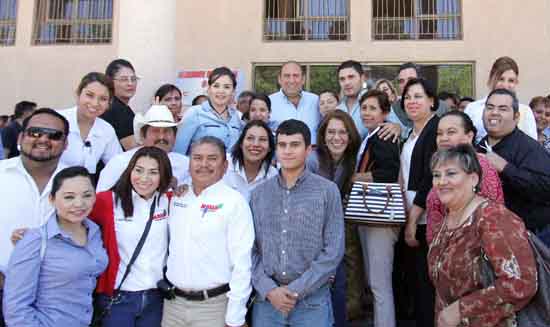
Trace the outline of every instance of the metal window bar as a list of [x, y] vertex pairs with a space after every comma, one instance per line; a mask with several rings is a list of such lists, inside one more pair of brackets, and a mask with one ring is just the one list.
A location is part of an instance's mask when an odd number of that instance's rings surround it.
[[458, 40], [462, 39], [462, 19], [461, 0], [373, 0], [373, 8], [372, 31], [374, 40]]
[[0, 46], [9, 46], [15, 44], [16, 26], [17, 8], [17, 0], [2, 0], [0, 3]]
[[110, 43], [112, 38], [113, 0], [37, 0], [36, 14], [33, 32], [33, 44], [93, 44]]
[[349, 0], [265, 0], [264, 25], [264, 40], [349, 40]]

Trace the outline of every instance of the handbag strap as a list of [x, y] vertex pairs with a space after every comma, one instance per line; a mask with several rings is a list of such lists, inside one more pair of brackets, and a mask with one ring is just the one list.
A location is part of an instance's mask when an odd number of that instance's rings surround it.
[[151, 204], [148, 221], [135, 249], [127, 266], [124, 274], [119, 285], [113, 294], [117, 294], [120, 290], [124, 282], [129, 274], [131, 270], [132, 266], [136, 260], [145, 242], [151, 228], [154, 213], [155, 205], [157, 198], [158, 197], [154, 197]]
[[368, 184], [362, 184], [363, 191], [363, 195], [362, 197], [365, 208], [369, 213], [378, 214], [385, 212], [389, 205], [390, 201], [393, 197], [392, 190], [390, 185], [386, 185], [386, 190], [387, 192], [385, 205], [384, 206], [381, 210], [377, 211], [370, 209], [368, 205], [366, 197], [367, 197], [368, 193]]
[[371, 155], [371, 148], [368, 143], [368, 140], [366, 146], [361, 156], [360, 163], [357, 172], [360, 173], [364, 173], [368, 172], [373, 169], [372, 168], [374, 164], [374, 161], [370, 162], [370, 165], [369, 163]]

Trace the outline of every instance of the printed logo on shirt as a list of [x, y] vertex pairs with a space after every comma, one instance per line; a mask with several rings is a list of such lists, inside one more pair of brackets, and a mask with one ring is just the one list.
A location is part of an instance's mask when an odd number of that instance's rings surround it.
[[182, 203], [174, 201], [174, 206], [176, 207], [187, 208], [187, 204], [186, 203]]
[[156, 221], [158, 221], [166, 219], [168, 215], [166, 209], [163, 210], [163, 211], [159, 213], [155, 213], [153, 216], [153, 220]]
[[224, 208], [223, 207], [223, 204], [214, 205], [210, 204], [206, 204], [202, 203], [200, 208], [202, 212], [202, 217], [204, 217], [208, 212], [214, 213], [220, 209]]

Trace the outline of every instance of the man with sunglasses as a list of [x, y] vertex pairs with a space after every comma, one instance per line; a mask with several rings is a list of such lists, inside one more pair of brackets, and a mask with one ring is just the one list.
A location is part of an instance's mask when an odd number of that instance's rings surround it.
[[[0, 161], [0, 180], [3, 186], [0, 190], [0, 227], [0, 298], [4, 282], [4, 274], [13, 246], [10, 241], [10, 237], [13, 231], [19, 228], [34, 228], [44, 223], [54, 210], [49, 201], [48, 197], [51, 187], [51, 181], [57, 172], [63, 168], [59, 163], [59, 159], [67, 145], [66, 137], [69, 129], [69, 122], [61, 115], [50, 108], [43, 108], [36, 111], [22, 122], [22, 131], [18, 137], [18, 145], [20, 149], [20, 156]], [[0, 326], [4, 326], [2, 314], [0, 309]]]

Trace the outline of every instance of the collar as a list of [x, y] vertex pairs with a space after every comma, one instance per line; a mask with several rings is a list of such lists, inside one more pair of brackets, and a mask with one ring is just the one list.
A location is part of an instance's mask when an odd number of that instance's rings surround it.
[[[366, 89], [361, 89], [358, 93], [352, 109], [359, 105], [359, 101], [364, 94], [369, 90]], [[343, 96], [341, 101], [339, 105], [337, 106], [343, 109], [348, 109], [347, 106], [347, 102], [348, 98], [347, 96]]]
[[[244, 165], [242, 166], [237, 162], [236, 164], [232, 164], [232, 162], [231, 161], [232, 166], [232, 170], [242, 177], [246, 182], [247, 180], [246, 174], [244, 169]], [[255, 181], [259, 179], [265, 178], [267, 175], [266, 166], [267, 162], [263, 162], [261, 165], [258, 173], [254, 180]]]
[[[290, 101], [288, 97], [282, 88], [281, 87], [280, 92], [287, 101]], [[299, 94], [300, 100], [303, 96], [303, 92], [305, 91], [301, 90], [300, 90]]]
[[[500, 149], [506, 146], [510, 141], [518, 136], [520, 131], [519, 130], [517, 126], [516, 127], [510, 134], [509, 134], [503, 137], [496, 145], [492, 146], [493, 150]], [[481, 145], [485, 146], [485, 141], [489, 142], [488, 141], [489, 136], [487, 135], [478, 143]]]
[[217, 191], [217, 189], [221, 187], [220, 186], [224, 185], [223, 178], [222, 178], [215, 183], [203, 189], [201, 193], [197, 195], [194, 191], [191, 183], [191, 188], [189, 194], [192, 194], [193, 196], [198, 198], [201, 197], [210, 195], [210, 193], [215, 194], [222, 194]]
[[381, 128], [381, 126], [378, 126], [377, 128], [372, 131], [369, 131], [368, 135], [367, 135], [366, 139], [368, 139], [377, 133]]
[[279, 172], [277, 176], [277, 180], [280, 187], [286, 190], [289, 190], [295, 188], [305, 181], [311, 173], [304, 165], [304, 169], [303, 171], [296, 181], [296, 182], [293, 187], [289, 188], [287, 186], [286, 181], [282, 175], [282, 169], [279, 169]]
[[[47, 221], [46, 224], [46, 235], [47, 239], [53, 238], [59, 235], [66, 239], [72, 239], [71, 235], [61, 229], [58, 222], [56, 213], [53, 213]], [[90, 240], [93, 236], [99, 229], [96, 225], [92, 223], [87, 217], [81, 222], [88, 231], [87, 239]]]
[[[69, 122], [69, 133], [74, 133], [80, 136], [80, 130], [78, 125], [77, 116], [78, 107], [76, 106], [73, 107], [68, 109], [66, 109], [66, 117]], [[96, 137], [102, 137], [101, 133], [97, 127], [99, 117], [96, 117], [89, 132], [88, 137], [89, 139], [91, 136]]]
[[132, 188], [132, 199], [133, 203], [144, 202], [150, 205], [154, 198], [155, 199], [156, 197], [157, 201], [157, 205], [158, 203], [159, 199], [159, 192], [157, 191], [154, 192], [152, 197], [148, 199], [147, 200], [142, 197]]
[[[2, 169], [6, 171], [15, 170], [21, 174], [27, 177], [35, 184], [34, 180], [22, 163], [21, 156], [18, 156], [13, 158], [9, 159], [2, 160], [1, 164]], [[49, 193], [49, 189], [50, 189], [53, 178], [58, 172], [67, 167], [59, 160], [57, 166], [50, 178], [43, 192]]]
[[[204, 101], [200, 106], [201, 109], [205, 112], [210, 113], [214, 113], [214, 114], [218, 119], [219, 117], [219, 116], [215, 110], [211, 105], [209, 99], [208, 101]], [[236, 109], [229, 106], [227, 110], [229, 114], [229, 118], [228, 121], [232, 120], [234, 115], [236, 114]]]

